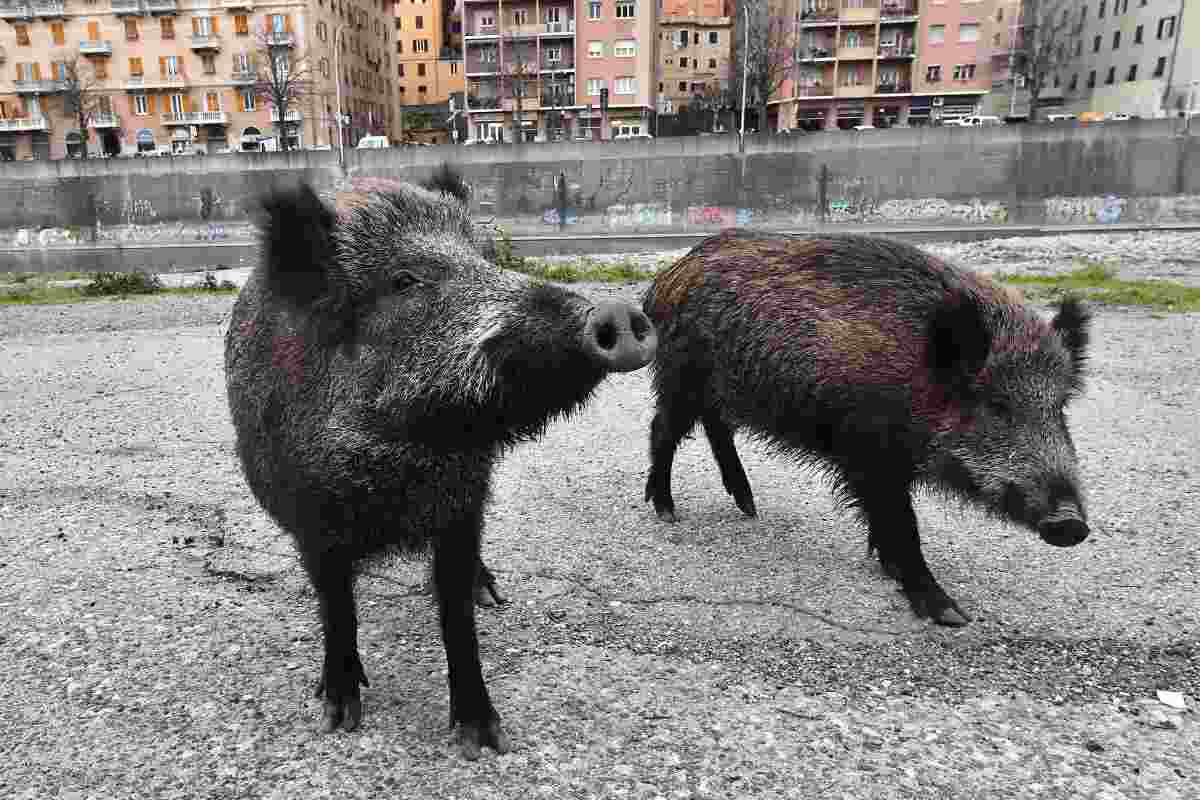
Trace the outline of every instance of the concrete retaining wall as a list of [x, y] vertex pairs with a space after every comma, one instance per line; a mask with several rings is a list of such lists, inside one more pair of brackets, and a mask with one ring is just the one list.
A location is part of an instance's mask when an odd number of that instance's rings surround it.
[[748, 224], [779, 230], [848, 224], [902, 225], [1087, 224], [1200, 222], [1200, 136], [1185, 134], [1174, 119], [1086, 127], [1046, 125], [978, 129], [922, 128], [786, 137], [750, 137], [743, 155], [731, 136], [669, 138], [646, 142], [574, 143], [347, 151], [344, 174], [334, 152], [319, 151], [127, 160], [20, 162], [0, 166], [0, 268], [14, 269], [46, 259], [31, 250], [81, 247], [247, 241], [252, 235], [245, 207], [254, 194], [269, 186], [304, 179], [329, 193], [355, 177], [425, 177], [445, 159], [457, 164], [474, 190], [474, 211], [522, 235], [577, 233], [694, 232]]

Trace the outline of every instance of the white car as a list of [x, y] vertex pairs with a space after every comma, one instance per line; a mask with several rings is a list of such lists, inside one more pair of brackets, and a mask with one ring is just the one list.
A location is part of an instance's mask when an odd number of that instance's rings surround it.
[[384, 136], [371, 135], [373, 136], [365, 136], [360, 139], [357, 145], [357, 149], [379, 149], [391, 147], [388, 137]]
[[1119, 113], [1113, 113], [1106, 115], [1106, 121], [1128, 121], [1134, 118], [1126, 113]]
[[948, 125], [962, 127], [980, 127], [1001, 126], [1006, 123], [998, 117], [994, 116], [967, 116], [952, 120], [948, 120], [943, 124]]
[[1075, 114], [1055, 113], [1057, 114], [1048, 114], [1046, 117], [1046, 121], [1050, 123], [1069, 121], [1075, 121], [1077, 118]]
[[620, 133], [613, 137], [616, 140], [633, 140], [637, 139], [646, 140], [650, 140], [654, 138], [650, 133]]

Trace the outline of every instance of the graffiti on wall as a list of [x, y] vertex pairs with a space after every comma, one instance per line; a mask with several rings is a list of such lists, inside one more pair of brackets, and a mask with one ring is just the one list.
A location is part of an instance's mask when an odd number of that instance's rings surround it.
[[171, 224], [107, 226], [98, 225], [94, 228], [70, 228], [17, 229], [9, 244], [14, 248], [69, 246], [89, 245], [95, 243], [148, 243], [175, 244], [195, 242], [251, 241], [253, 237], [252, 227], [248, 224], [227, 225], [219, 223], [208, 223], [200, 224], [180, 222]]
[[973, 198], [964, 202], [952, 202], [939, 198], [927, 198], [923, 199], [897, 199], [885, 201], [874, 208], [874, 217], [882, 221], [891, 222], [936, 222], [959, 223], [999, 224], [1007, 223], [1009, 216], [1008, 206], [1003, 202], [985, 201]]
[[1125, 208], [1126, 200], [1111, 194], [1100, 197], [1049, 197], [1044, 202], [1046, 223], [1055, 224], [1088, 223], [1113, 224], [1121, 221]]
[[616, 204], [608, 206], [605, 210], [604, 217], [606, 225], [611, 228], [626, 228], [660, 226], [671, 226], [673, 217], [669, 204], [658, 202], [648, 203]]
[[720, 206], [689, 206], [686, 211], [686, 221], [688, 226], [744, 227], [752, 224], [754, 217], [754, 209]]
[[543, 211], [542, 217], [542, 221], [544, 225], [558, 226], [559, 224], [572, 225], [578, 224], [579, 217], [575, 208], [567, 208], [561, 216], [558, 208], [548, 208]]

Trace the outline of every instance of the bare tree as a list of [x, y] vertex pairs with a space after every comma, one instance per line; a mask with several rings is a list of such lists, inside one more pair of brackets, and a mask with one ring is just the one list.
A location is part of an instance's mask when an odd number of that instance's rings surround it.
[[740, 109], [743, 76], [745, 74], [747, 107], [757, 109], [757, 130], [763, 131], [766, 125], [768, 103], [779, 91], [792, 74], [797, 61], [795, 28], [793, 22], [780, 6], [770, 0], [745, 0], [744, 5], [749, 11], [748, 15], [739, 7], [740, 13], [735, 18], [731, 56], [730, 88]]
[[1042, 92], [1054, 79], [1056, 72], [1071, 57], [1068, 51], [1071, 26], [1069, 10], [1053, 0], [1022, 0], [1020, 21], [1014, 42], [1016, 75], [1024, 76], [1030, 99], [1029, 122], [1036, 122]]
[[77, 53], [74, 58], [63, 62], [62, 72], [58, 76], [59, 89], [63, 97], [65, 113], [76, 120], [81, 138], [81, 158], [88, 159], [88, 131], [97, 116], [106, 110], [105, 102], [92, 63], [85, 57]]
[[294, 39], [290, 33], [279, 32], [262, 27], [255, 34], [256, 53], [255, 66], [256, 78], [254, 88], [256, 95], [264, 99], [278, 115], [275, 123], [280, 149], [285, 151], [290, 149], [288, 133], [296, 123], [288, 120], [288, 112], [312, 91], [312, 77], [307, 54], [294, 47]]
[[[510, 95], [514, 103], [514, 141], [520, 141], [524, 98], [530, 93], [530, 82], [535, 80], [539, 74], [539, 65], [535, 62], [536, 52], [528, 41], [520, 39], [513, 33], [507, 33], [503, 39], [500, 56], [499, 87], [502, 97]], [[539, 96], [535, 90], [534, 97]]]

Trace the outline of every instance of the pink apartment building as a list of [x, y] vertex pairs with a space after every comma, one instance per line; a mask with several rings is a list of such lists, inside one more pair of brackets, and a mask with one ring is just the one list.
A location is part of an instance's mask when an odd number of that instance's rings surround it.
[[921, 0], [920, 36], [912, 113], [912, 121], [938, 121], [976, 113], [992, 86], [993, 50], [992, 31], [998, 0]]
[[[618, 134], [646, 132], [654, 110], [655, 0], [465, 0], [463, 18], [464, 64], [469, 139], [531, 142], [570, 139], [609, 139]], [[602, 97], [607, 94], [607, 110], [602, 109]]]

